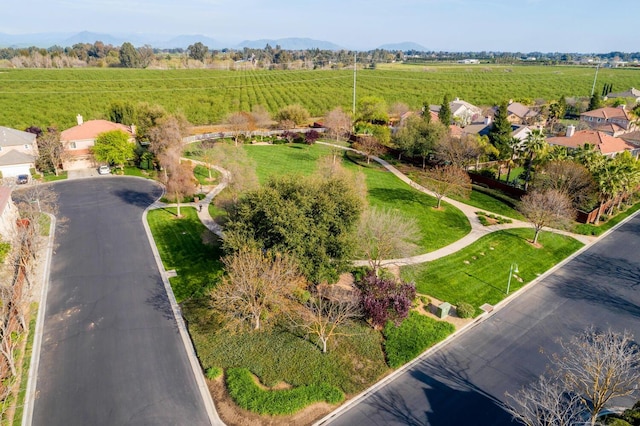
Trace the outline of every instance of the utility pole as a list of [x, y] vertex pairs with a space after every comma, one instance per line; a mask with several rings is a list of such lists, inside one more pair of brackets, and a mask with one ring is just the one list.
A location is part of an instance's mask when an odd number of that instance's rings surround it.
[[595, 89], [596, 82], [599, 68], [600, 63], [598, 63], [596, 67], [596, 68], [593, 85], [592, 88], [591, 95], [589, 96], [593, 96]]
[[357, 51], [354, 51], [354, 58], [353, 79], [353, 100], [352, 109], [353, 119], [355, 119], [356, 107], [356, 75]]

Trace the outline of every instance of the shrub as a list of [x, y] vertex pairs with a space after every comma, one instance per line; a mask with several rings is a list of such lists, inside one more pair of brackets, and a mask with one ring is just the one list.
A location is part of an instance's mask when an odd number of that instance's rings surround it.
[[436, 320], [412, 311], [400, 326], [395, 326], [393, 322], [389, 321], [384, 328], [383, 333], [385, 340], [384, 346], [388, 364], [391, 368], [396, 368], [410, 361], [430, 347], [443, 340], [456, 329], [451, 323]]
[[475, 308], [470, 304], [466, 302], [462, 301], [461, 301], [457, 303], [456, 307], [456, 311], [459, 318], [472, 318], [475, 314]]
[[422, 301], [423, 305], [427, 306], [431, 304], [431, 299], [429, 297], [425, 296], [421, 296], [420, 299]]
[[263, 390], [255, 382], [250, 371], [245, 368], [230, 368], [227, 372], [227, 387], [230, 395], [241, 408], [257, 413], [274, 415], [291, 414], [315, 402], [326, 402], [330, 404], [340, 403], [344, 398], [343, 392], [332, 386], [322, 383], [296, 387], [291, 389], [277, 390]]
[[361, 292], [361, 302], [365, 316], [375, 329], [382, 329], [388, 320], [394, 321], [398, 325], [406, 318], [416, 294], [415, 284], [398, 281], [394, 278], [385, 278], [376, 276], [374, 272], [370, 272], [357, 284]]
[[0, 242], [0, 263], [4, 263], [4, 261], [11, 248], [10, 244], [6, 242]]
[[205, 372], [205, 377], [210, 380], [214, 380], [222, 374], [222, 369], [218, 367], [209, 367]]

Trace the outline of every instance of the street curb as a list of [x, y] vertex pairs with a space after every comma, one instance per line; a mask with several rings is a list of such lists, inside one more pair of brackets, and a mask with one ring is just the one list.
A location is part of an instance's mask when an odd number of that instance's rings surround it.
[[324, 425], [337, 418], [345, 412], [378, 390], [394, 380], [403, 373], [423, 361], [423, 359], [436, 352], [450, 343], [457, 337], [463, 334], [491, 317], [521, 295], [528, 291], [545, 278], [587, 250], [593, 245], [636, 216], [640, 214], [640, 209], [623, 220], [591, 242], [586, 244], [578, 250], [536, 278], [514, 293], [497, 304], [491, 312], [486, 312], [478, 316], [474, 321], [467, 324], [447, 337], [446, 339], [427, 349], [417, 357], [393, 372], [362, 392], [319, 420], [313, 423], [313, 426], [317, 426]]
[[55, 216], [48, 214], [51, 219], [50, 227], [42, 280], [40, 298], [31, 357], [24, 405], [21, 426], [30, 426], [32, 423], [35, 400], [35, 394], [37, 387], [37, 379], [44, 326], [44, 320], [46, 312], [47, 297], [48, 291], [50, 270], [55, 236], [56, 220]]
[[224, 425], [217, 412], [212, 398], [205, 381], [204, 376], [191, 340], [181, 313], [181, 309], [177, 303], [157, 248], [147, 221], [147, 214], [151, 207], [147, 207], [143, 213], [142, 218], [143, 225], [165, 288], [178, 329], [181, 337], [199, 390], [211, 425]]

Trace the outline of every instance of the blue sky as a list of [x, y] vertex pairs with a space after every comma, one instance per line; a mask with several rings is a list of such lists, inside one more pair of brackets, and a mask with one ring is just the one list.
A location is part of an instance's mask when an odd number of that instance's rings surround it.
[[201, 34], [228, 43], [267, 38], [305, 37], [332, 42], [348, 48], [369, 49], [383, 44], [410, 41], [418, 43], [430, 50], [467, 51], [508, 51], [579, 52], [640, 51], [640, 43], [635, 29], [640, 18], [640, 0], [390, 0], [386, 1], [372, 0], [151, 0], [5, 0], [0, 13], [0, 33], [17, 34], [58, 32], [65, 33], [87, 31], [117, 35], [138, 33], [170, 36], [188, 34]]

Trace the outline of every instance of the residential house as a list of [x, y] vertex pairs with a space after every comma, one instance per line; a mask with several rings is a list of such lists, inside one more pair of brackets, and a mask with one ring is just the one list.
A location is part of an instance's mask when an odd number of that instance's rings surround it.
[[0, 186], [0, 240], [10, 241], [16, 225], [16, 222], [19, 216], [18, 211], [11, 198], [11, 188], [4, 186]]
[[540, 117], [538, 112], [518, 102], [511, 101], [507, 108], [507, 118], [509, 122], [516, 124], [534, 124], [538, 123]]
[[84, 123], [82, 115], [78, 115], [77, 118], [78, 125], [63, 131], [60, 138], [63, 145], [69, 157], [63, 162], [63, 170], [75, 170], [95, 167], [96, 164], [92, 154], [90, 148], [94, 146], [96, 138], [101, 134], [110, 131], [121, 130], [129, 135], [131, 142], [134, 142], [135, 129], [134, 126], [129, 126], [104, 120], [90, 120]]
[[4, 127], [0, 127], [0, 170], [2, 177], [6, 178], [15, 177], [21, 174], [30, 174], [30, 169], [35, 168], [35, 162], [38, 154], [35, 134]]
[[570, 149], [576, 149], [586, 144], [590, 144], [594, 146], [597, 151], [606, 156], [613, 157], [619, 153], [626, 151], [630, 151], [636, 158], [640, 152], [640, 148], [622, 138], [611, 136], [603, 132], [595, 130], [587, 130], [575, 131], [575, 126], [568, 126], [566, 135], [564, 136], [547, 138], [547, 142], [551, 145], [557, 145], [564, 146]]
[[[473, 123], [462, 128], [462, 136], [473, 134], [477, 134], [481, 136], [488, 136], [489, 133], [492, 127], [492, 120], [491, 116], [487, 116], [482, 122], [477, 123]], [[524, 141], [532, 131], [534, 128], [526, 125], [512, 124], [511, 127], [512, 129], [511, 136], [521, 141]]]
[[633, 101], [637, 103], [640, 102], [640, 90], [636, 89], [632, 86], [630, 89], [624, 92], [610, 93], [606, 95], [605, 99], [623, 98], [624, 99], [633, 99]]
[[[449, 103], [453, 120], [462, 127], [473, 123], [482, 118], [482, 111], [480, 108], [458, 98], [456, 98]], [[429, 110], [438, 115], [441, 105], [431, 105]]]
[[617, 136], [629, 132], [634, 131], [636, 127], [629, 112], [626, 110], [624, 105], [617, 107], [607, 107], [585, 112], [580, 115], [580, 121], [586, 123], [590, 128], [607, 134], [611, 136]]

